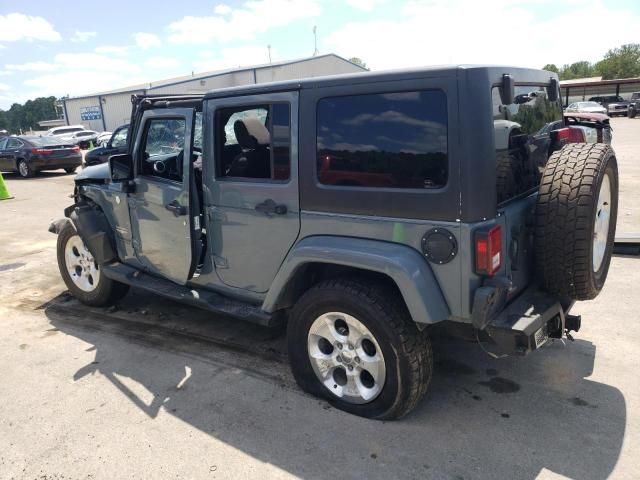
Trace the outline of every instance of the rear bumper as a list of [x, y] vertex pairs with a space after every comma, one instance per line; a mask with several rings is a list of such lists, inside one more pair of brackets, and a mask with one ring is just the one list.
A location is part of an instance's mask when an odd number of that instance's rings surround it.
[[537, 287], [529, 287], [498, 313], [493, 314], [494, 309], [490, 309], [486, 313], [492, 317], [486, 319], [481, 330], [485, 339], [497, 346], [502, 354], [513, 355], [524, 355], [544, 345], [551, 338], [561, 338], [567, 327], [567, 313], [573, 302], [539, 290]]

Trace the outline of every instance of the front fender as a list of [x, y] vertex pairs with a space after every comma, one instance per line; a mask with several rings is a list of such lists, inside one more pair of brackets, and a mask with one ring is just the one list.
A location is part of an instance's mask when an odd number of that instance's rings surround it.
[[396, 243], [347, 237], [325, 236], [315, 236], [305, 238], [294, 246], [280, 268], [264, 301], [262, 309], [268, 312], [277, 310], [278, 302], [286, 287], [289, 280], [293, 278], [297, 270], [309, 263], [325, 263], [344, 266], [381, 273], [391, 278], [399, 289], [413, 320], [419, 323], [431, 324], [445, 320], [449, 317], [450, 311], [429, 265], [418, 251], [408, 246]]

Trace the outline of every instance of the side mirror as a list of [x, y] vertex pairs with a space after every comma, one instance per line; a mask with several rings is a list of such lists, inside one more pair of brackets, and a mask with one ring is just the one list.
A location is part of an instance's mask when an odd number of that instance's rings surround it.
[[133, 179], [133, 160], [131, 154], [120, 154], [116, 155], [109, 156], [109, 166], [112, 182], [121, 182], [131, 180]]
[[503, 105], [508, 105], [513, 104], [515, 95], [515, 81], [513, 77], [507, 73], [502, 76], [502, 83], [500, 89], [500, 93], [501, 101]]

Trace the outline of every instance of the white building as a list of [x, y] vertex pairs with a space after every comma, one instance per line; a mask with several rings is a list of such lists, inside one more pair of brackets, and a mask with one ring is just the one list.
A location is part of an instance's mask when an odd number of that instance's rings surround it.
[[363, 68], [335, 54], [328, 54], [306, 58], [261, 65], [196, 74], [127, 87], [83, 96], [65, 98], [60, 100], [66, 125], [82, 124], [89, 129], [99, 131], [113, 131], [117, 126], [130, 122], [132, 94], [179, 94], [202, 93], [219, 88], [242, 85], [320, 76], [335, 74], [361, 72]]

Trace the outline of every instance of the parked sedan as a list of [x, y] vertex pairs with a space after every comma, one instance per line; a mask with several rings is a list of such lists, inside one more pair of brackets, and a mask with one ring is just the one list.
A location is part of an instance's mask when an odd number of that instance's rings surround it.
[[593, 101], [585, 101], [581, 102], [576, 102], [569, 105], [565, 111], [569, 113], [594, 113], [607, 114], [607, 109], [598, 103]]
[[37, 171], [63, 169], [68, 173], [73, 173], [82, 162], [82, 157], [79, 147], [58, 137], [50, 136], [37, 137], [33, 136], [21, 136], [19, 137], [8, 137], [0, 138], [0, 171], [17, 172], [23, 177], [32, 177]]
[[85, 155], [85, 165], [89, 166], [107, 162], [108, 158], [113, 155], [124, 153], [127, 151], [127, 140], [129, 125], [125, 124], [116, 129], [110, 139], [99, 147], [88, 151]]

